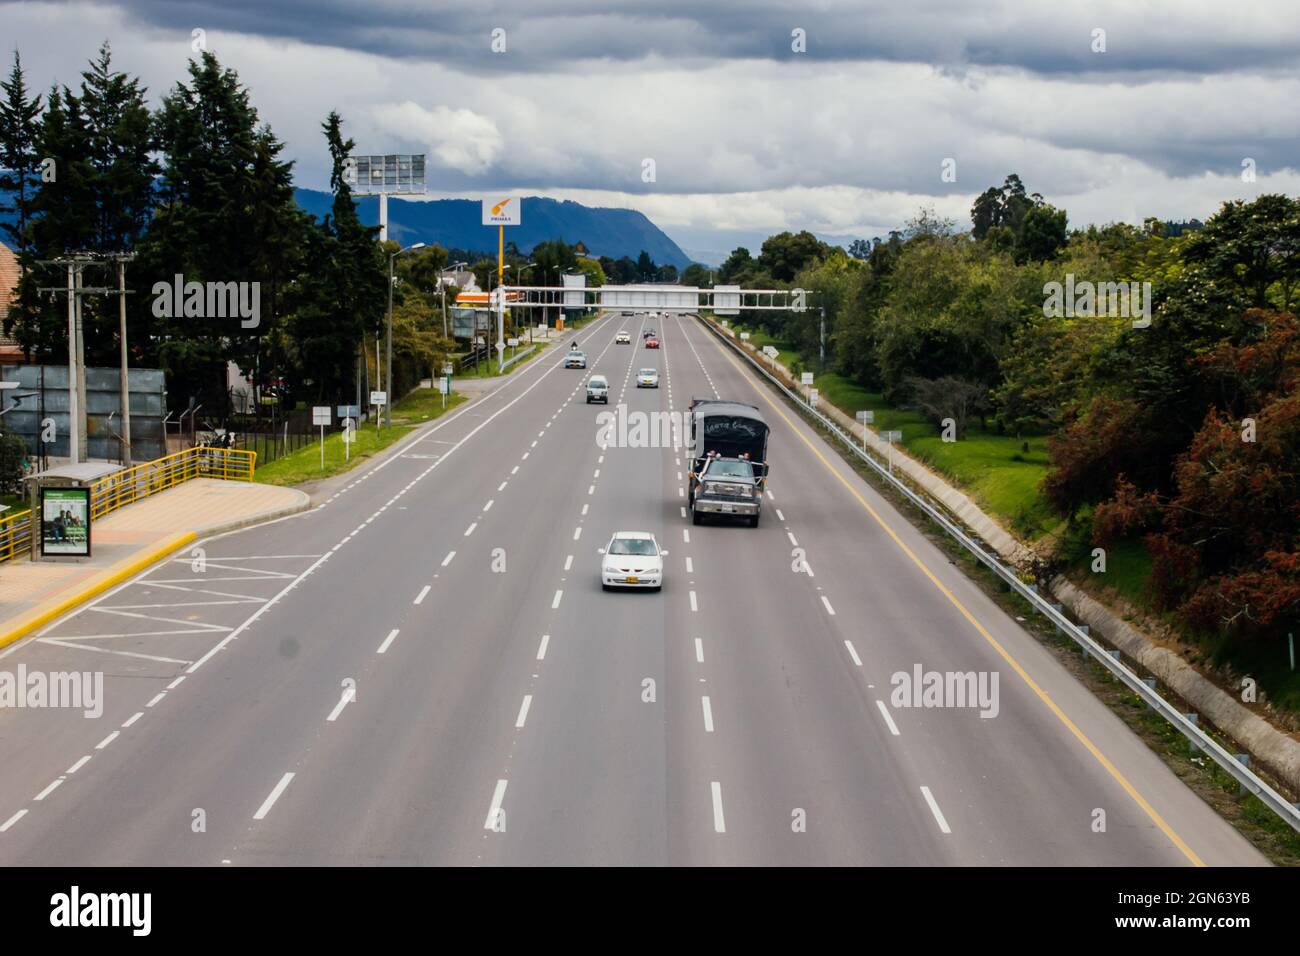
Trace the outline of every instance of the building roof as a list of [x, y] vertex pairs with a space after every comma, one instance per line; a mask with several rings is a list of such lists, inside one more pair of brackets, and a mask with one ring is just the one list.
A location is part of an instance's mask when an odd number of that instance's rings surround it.
[[0, 243], [0, 352], [11, 353], [18, 347], [18, 343], [11, 336], [4, 334], [3, 323], [9, 311], [10, 303], [20, 277], [19, 263], [15, 253], [2, 243]]

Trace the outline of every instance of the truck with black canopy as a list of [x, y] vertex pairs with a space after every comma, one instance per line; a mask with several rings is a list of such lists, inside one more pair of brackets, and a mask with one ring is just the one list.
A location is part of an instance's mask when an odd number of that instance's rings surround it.
[[689, 407], [689, 437], [690, 465], [688, 498], [693, 524], [701, 524], [705, 514], [744, 518], [751, 527], [757, 527], [760, 521], [762, 496], [768, 474], [767, 450], [769, 427], [756, 406], [727, 400], [693, 398]]

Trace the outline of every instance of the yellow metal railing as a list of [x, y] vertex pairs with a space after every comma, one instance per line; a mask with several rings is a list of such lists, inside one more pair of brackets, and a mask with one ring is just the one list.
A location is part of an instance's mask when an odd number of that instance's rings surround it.
[[23, 511], [0, 518], [0, 562], [6, 561], [30, 551], [30, 510]]
[[[232, 480], [252, 481], [256, 462], [256, 452], [247, 450], [204, 447], [195, 447], [108, 475], [90, 484], [92, 520], [193, 478], [204, 477]], [[30, 551], [31, 535], [29, 509], [0, 519], [0, 563]]]

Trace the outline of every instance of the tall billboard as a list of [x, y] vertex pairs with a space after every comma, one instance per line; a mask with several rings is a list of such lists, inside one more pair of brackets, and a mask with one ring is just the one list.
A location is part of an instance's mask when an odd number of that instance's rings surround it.
[[426, 192], [424, 154], [384, 154], [380, 155], [360, 155], [348, 158], [350, 169], [347, 175], [349, 183], [357, 193], [421, 194]]

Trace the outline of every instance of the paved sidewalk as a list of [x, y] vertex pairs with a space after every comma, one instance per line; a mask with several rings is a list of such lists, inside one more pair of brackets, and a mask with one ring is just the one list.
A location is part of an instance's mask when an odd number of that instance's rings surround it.
[[311, 505], [307, 495], [296, 489], [254, 483], [197, 478], [116, 511], [96, 521], [92, 528], [92, 557], [81, 563], [31, 562], [27, 555], [0, 564], [0, 647], [4, 647], [92, 597], [117, 584], [199, 537], [306, 510]]

